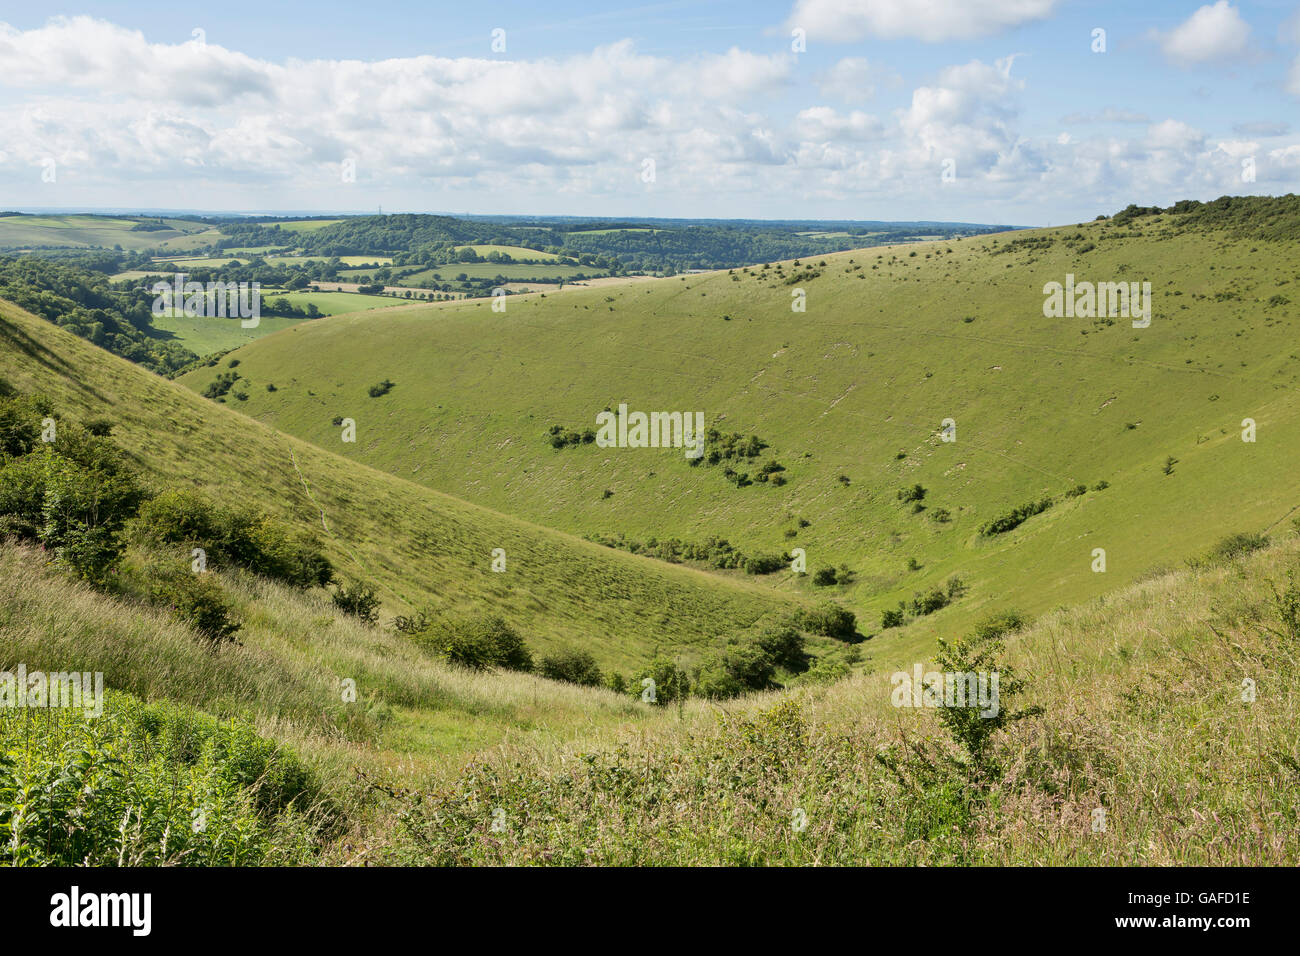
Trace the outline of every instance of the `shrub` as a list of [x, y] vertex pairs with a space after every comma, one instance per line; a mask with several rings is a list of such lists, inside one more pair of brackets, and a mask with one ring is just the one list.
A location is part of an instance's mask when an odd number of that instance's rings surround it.
[[[0, 720], [0, 753], [17, 753], [17, 761], [0, 760], [0, 806], [24, 810], [3, 820], [6, 835], [0, 859], [8, 865], [67, 866], [164, 865], [265, 865], [308, 862], [313, 858], [309, 816], [328, 824], [336, 811], [322, 795], [318, 780], [294, 753], [256, 734], [247, 723], [219, 720], [173, 703], [148, 704], [111, 691], [102, 717], [89, 719], [76, 709], [50, 710], [34, 738], [30, 722]], [[21, 795], [39, 793], [39, 800], [23, 800]]]
[[578, 650], [563, 650], [556, 653], [542, 657], [538, 667], [538, 672], [541, 676], [554, 680], [585, 686], [600, 686], [602, 682], [602, 674], [593, 656], [589, 652]]
[[757, 555], [746, 558], [744, 565], [744, 569], [748, 574], [755, 575], [770, 574], [784, 567], [787, 559], [783, 554], [770, 554], [768, 555]]
[[1028, 621], [1018, 612], [1012, 610], [987, 615], [975, 624], [973, 631], [975, 639], [979, 641], [987, 641], [1001, 638], [1008, 634], [1025, 626]]
[[1249, 532], [1242, 532], [1229, 535], [1221, 539], [1210, 551], [1208, 556], [1209, 560], [1228, 561], [1267, 548], [1270, 542], [1267, 535]]
[[218, 580], [210, 574], [196, 574], [186, 565], [152, 565], [145, 570], [145, 587], [148, 600], [155, 605], [167, 608], [178, 619], [188, 624], [203, 637], [215, 644], [233, 640], [241, 625], [232, 617], [233, 608]]
[[936, 587], [926, 592], [915, 594], [909, 604], [913, 614], [920, 616], [925, 616], [935, 612], [947, 606], [950, 602], [948, 595], [943, 589]]
[[800, 620], [803, 627], [810, 632], [847, 641], [851, 640], [857, 636], [855, 615], [850, 611], [833, 602], [828, 601], [813, 609], [802, 612]]
[[452, 664], [474, 670], [483, 670], [494, 667], [523, 671], [532, 671], [533, 659], [522, 637], [498, 615], [450, 622], [419, 635], [418, 641], [437, 656]]
[[833, 567], [825, 567], [816, 571], [813, 577], [813, 584], [820, 587], [833, 585], [837, 583], [836, 569]]
[[918, 483], [908, 488], [900, 489], [897, 494], [897, 499], [905, 503], [914, 502], [921, 502], [925, 497], [928, 490]]
[[379, 599], [373, 587], [359, 581], [344, 584], [338, 584], [332, 595], [334, 605], [343, 612], [356, 617], [366, 624], [374, 624], [378, 617]]
[[674, 661], [657, 656], [650, 665], [633, 678], [632, 692], [650, 703], [660, 706], [673, 702], [683, 702], [690, 695], [691, 683], [686, 671]]
[[768, 656], [776, 666], [795, 672], [806, 670], [808, 666], [808, 657], [805, 651], [805, 642], [803, 637], [795, 628], [786, 626], [766, 629], [754, 641]]
[[1015, 712], [1007, 704], [1023, 690], [1024, 685], [1010, 668], [999, 660], [1004, 631], [991, 627], [968, 638], [960, 638], [951, 642], [940, 637], [935, 661], [943, 671], [965, 675], [998, 674], [997, 694], [994, 703], [996, 714], [971, 706], [938, 707], [934, 714], [969, 756], [968, 768], [976, 779], [988, 779], [996, 769], [990, 754], [991, 737], [1010, 722], [1041, 712], [1041, 707]]
[[121, 552], [123, 546], [118, 533], [127, 519], [134, 514], [145, 495], [132, 473], [107, 474], [98, 469], [91, 470], [57, 454], [45, 453], [39, 465], [41, 488], [41, 525], [39, 537], [43, 544], [54, 552], [61, 563], [83, 578], [98, 581]]
[[333, 578], [333, 570], [317, 538], [255, 511], [224, 509], [192, 489], [171, 489], [143, 504], [130, 530], [137, 540], [147, 544], [182, 544], [203, 549], [211, 561], [235, 564], [257, 574], [276, 579], [297, 587], [325, 586]]
[[382, 396], [388, 393], [396, 385], [391, 381], [386, 379], [383, 381], [369, 387], [368, 392], [369, 396], [373, 398]]
[[1046, 497], [1035, 502], [1031, 502], [1021, 506], [1004, 515], [986, 522], [980, 529], [980, 534], [984, 536], [990, 536], [1007, 532], [1017, 527], [1029, 518], [1042, 512], [1051, 507], [1053, 503], [1051, 497]]
[[900, 607], [895, 609], [886, 609], [881, 612], [881, 625], [882, 629], [888, 629], [896, 627], [902, 627], [905, 623], [905, 615], [901, 604]]

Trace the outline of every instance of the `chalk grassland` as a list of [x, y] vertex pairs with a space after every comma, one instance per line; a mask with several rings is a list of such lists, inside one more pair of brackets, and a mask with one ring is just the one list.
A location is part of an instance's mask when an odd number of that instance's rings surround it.
[[[820, 588], [785, 571], [753, 580], [786, 595], [841, 598], [877, 636], [865, 648], [868, 661], [905, 658], [989, 611], [1012, 604], [1031, 614], [1088, 599], [1199, 551], [1226, 533], [1275, 528], [1300, 504], [1293, 474], [1300, 435], [1295, 280], [1300, 277], [1300, 250], [1293, 244], [1239, 240], [1212, 232], [1165, 232], [1172, 217], [1155, 217], [1132, 229], [1106, 223], [828, 255], [815, 261], [509, 299], [504, 314], [481, 301], [330, 319], [259, 340], [236, 354], [253, 391], [243, 411], [308, 441], [333, 448], [335, 415], [354, 417], [364, 438], [341, 453], [412, 481], [568, 532], [700, 542], [715, 534], [751, 554], [806, 548], [810, 569], [846, 564], [857, 574], [851, 586]], [[677, 451], [550, 446], [546, 432], [555, 424], [580, 431], [622, 401], [634, 410], [700, 410], [722, 432], [756, 435], [771, 447], [736, 470], [754, 473], [770, 457], [786, 467], [787, 484], [738, 487], [723, 478], [723, 465], [691, 467]], [[1153, 313], [1149, 329], [1132, 328], [1131, 320], [1045, 319], [1043, 285], [1072, 273], [1080, 281], [1150, 281]], [[969, 591], [950, 606], [898, 629], [880, 630], [880, 613], [956, 575]], [[985, 523], [1050, 495], [1057, 503], [1005, 534], [982, 535]], [[927, 489], [920, 512], [897, 494], [917, 483]], [[182, 380], [200, 391], [220, 369], [201, 369]], [[368, 385], [395, 382], [386, 396], [368, 398]], [[941, 441], [941, 422], [956, 422], [956, 442]], [[1257, 422], [1257, 442], [1242, 441], [1242, 422]], [[806, 293], [807, 312], [790, 311], [796, 289]], [[1097, 548], [1105, 549], [1105, 573], [1093, 571]]]
[[[289, 437], [111, 355], [6, 303], [0, 303], [0, 375], [21, 391], [46, 393], [64, 413], [84, 419], [108, 417], [118, 424], [113, 437], [145, 472], [170, 482], [197, 486], [218, 500], [245, 503], [319, 530], [344, 577], [357, 577], [379, 586], [386, 616], [428, 606], [438, 618], [497, 612], [517, 627], [539, 652], [566, 646], [588, 650], [606, 667], [628, 669], [660, 652], [693, 656], [735, 634], [771, 624], [801, 605], [747, 582], [725, 582], [691, 569], [675, 568], [608, 549], [465, 503]], [[493, 548], [503, 548], [508, 556], [507, 574], [489, 571]], [[280, 376], [276, 387], [299, 387], [291, 376]], [[363, 424], [357, 441], [369, 441]]]
[[99, 246], [111, 248], [117, 244], [128, 250], [162, 247], [179, 251], [204, 246], [222, 237], [220, 231], [202, 224], [184, 220], [163, 219], [166, 230], [133, 231], [133, 227], [142, 220], [88, 215], [42, 216], [0, 216], [0, 249], [18, 249], [32, 247], [82, 247]]
[[[998, 665], [1027, 679], [1024, 694], [1002, 706], [1043, 710], [995, 733], [980, 771], [955, 747], [932, 710], [893, 707], [891, 674], [882, 670], [821, 687], [756, 695], [726, 704], [653, 708], [610, 692], [575, 688], [519, 674], [471, 674], [430, 661], [396, 636], [341, 618], [325, 600], [240, 575], [222, 576], [245, 621], [242, 644], [213, 653], [166, 615], [110, 600], [60, 576], [28, 550], [0, 546], [0, 667], [24, 660], [32, 669], [61, 670], [69, 659], [104, 673], [111, 689], [251, 721], [259, 732], [291, 747], [323, 782], [337, 825], [306, 850], [303, 862], [456, 864], [1295, 865], [1300, 859], [1300, 736], [1296, 652], [1300, 642], [1300, 543], [1291, 537], [1267, 552], [1152, 578], [1010, 633]], [[37, 726], [8, 737], [20, 750], [46, 733], [40, 717], [17, 715]], [[186, 816], [203, 795], [183, 789], [172, 794]], [[338, 690], [347, 676], [356, 681], [358, 701], [345, 704]]]
[[[1284, 545], [1224, 564], [1163, 574], [1073, 609], [1056, 611], [1007, 638], [1002, 663], [1028, 681], [1022, 697], [1002, 704], [1040, 713], [1010, 722], [990, 742], [990, 773], [976, 773], [932, 710], [893, 707], [891, 674], [877, 671], [821, 688], [748, 698], [752, 709], [609, 734], [598, 750], [585, 741], [561, 746], [514, 740], [481, 757], [473, 772], [439, 786], [435, 804], [422, 812], [406, 800], [395, 805], [413, 821], [398, 840], [399, 858], [413, 862], [504, 864], [733, 865], [1295, 865], [1300, 859], [1300, 724], [1300, 682], [1295, 653], [1300, 637], [1300, 543], [1291, 535]], [[503, 835], [475, 824], [470, 808], [501, 807], [509, 824]]]

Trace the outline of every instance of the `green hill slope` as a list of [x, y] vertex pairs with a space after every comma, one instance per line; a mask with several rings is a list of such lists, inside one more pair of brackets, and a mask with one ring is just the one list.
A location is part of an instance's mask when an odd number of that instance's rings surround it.
[[[829, 255], [813, 261], [508, 300], [502, 313], [486, 302], [323, 320], [267, 337], [232, 354], [249, 396], [239, 409], [310, 442], [409, 480], [570, 533], [640, 541], [723, 537], [749, 555], [805, 548], [810, 569], [845, 564], [857, 574], [849, 586], [819, 588], [784, 571], [754, 580], [791, 595], [839, 595], [876, 631], [880, 613], [957, 575], [967, 585], [964, 597], [869, 644], [872, 656], [908, 654], [993, 608], [1012, 604], [1032, 613], [1086, 599], [1193, 553], [1228, 532], [1271, 528], [1300, 504], [1293, 476], [1300, 431], [1296, 326], [1300, 249], [1276, 238], [1286, 199], [1258, 201], [1277, 214], [1257, 229], [1249, 217], [1125, 215], [1087, 225]], [[551, 426], [581, 432], [621, 401], [638, 411], [699, 411], [723, 434], [755, 435], [769, 446], [754, 460], [690, 466], [680, 450], [550, 446]], [[1046, 318], [1044, 286], [1069, 275], [1079, 282], [1150, 282], [1150, 327], [1134, 328], [1130, 319]], [[1055, 504], [1004, 534], [982, 535], [985, 524], [1048, 496]], [[769, 458], [784, 466], [785, 485], [760, 481], [741, 488], [723, 476], [727, 464], [752, 478]], [[182, 379], [198, 391], [228, 369], [224, 363]], [[344, 446], [333, 420], [354, 418], [358, 441]], [[898, 492], [917, 483], [927, 490], [919, 513]], [[1241, 440], [1246, 418], [1257, 423], [1256, 442]], [[956, 441], [941, 440], [943, 420], [955, 421]], [[386, 380], [394, 387], [376, 398], [367, 389]], [[791, 311], [798, 290], [806, 295], [806, 312]], [[1093, 570], [1098, 548], [1105, 550], [1106, 571]]]
[[[248, 503], [318, 530], [342, 574], [375, 583], [390, 614], [429, 606], [435, 618], [487, 612], [502, 614], [539, 650], [566, 646], [591, 651], [604, 666], [622, 668], [645, 662], [657, 651], [691, 654], [735, 634], [781, 618], [799, 606], [748, 582], [727, 582], [699, 572], [620, 553], [466, 503], [288, 437], [105, 352], [9, 304], [0, 302], [0, 376], [20, 391], [45, 393], [63, 411], [79, 419], [107, 418], [115, 424], [113, 437], [143, 471], [161, 481], [199, 486], [214, 500]], [[490, 570], [494, 549], [505, 550], [506, 572]]]

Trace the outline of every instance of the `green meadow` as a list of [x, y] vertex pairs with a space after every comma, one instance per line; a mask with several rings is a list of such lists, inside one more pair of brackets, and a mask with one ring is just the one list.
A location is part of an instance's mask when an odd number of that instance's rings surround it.
[[[240, 410], [278, 429], [325, 446], [336, 415], [355, 417], [367, 439], [341, 450], [347, 457], [412, 482], [573, 534], [631, 541], [725, 538], [747, 554], [805, 549], [809, 569], [848, 567], [851, 583], [820, 587], [787, 571], [747, 579], [774, 593], [808, 600], [832, 596], [857, 613], [871, 659], [904, 657], [1008, 603], [1033, 614], [1084, 601], [1180, 560], [1226, 533], [1273, 529], [1299, 506], [1293, 472], [1300, 427], [1294, 288], [1300, 257], [1293, 245], [1270, 243], [1267, 257], [1255, 254], [1259, 242], [1215, 232], [1174, 230], [1171, 216], [1124, 227], [1109, 221], [1006, 235], [842, 253], [806, 261], [511, 300], [501, 314], [482, 301], [327, 320], [261, 339], [236, 354], [251, 379], [288, 378], [313, 386], [252, 393]], [[757, 436], [767, 447], [752, 461], [691, 466], [679, 450], [550, 446], [548, 430], [593, 428], [596, 414], [623, 402], [634, 410], [700, 411], [718, 432]], [[1134, 328], [1130, 319], [1045, 318], [1043, 285], [1067, 275], [1152, 283], [1150, 327]], [[963, 596], [929, 615], [909, 614], [905, 627], [883, 627], [882, 614], [957, 576]], [[1045, 497], [1055, 503], [1004, 534], [981, 534], [985, 524]], [[783, 466], [784, 484], [727, 480], [727, 464], [753, 477], [767, 460]], [[216, 372], [201, 368], [181, 380], [200, 392]], [[386, 380], [396, 384], [382, 399], [367, 398], [367, 386]], [[1256, 422], [1257, 440], [1242, 441], [1245, 419]], [[943, 441], [944, 420], [954, 422], [955, 441]], [[899, 497], [919, 484], [921, 501]], [[802, 290], [806, 311], [791, 311]]]
[[[804, 260], [510, 298], [426, 304], [339, 293], [284, 294], [337, 313], [311, 321], [264, 319], [246, 342], [237, 320], [155, 318], [154, 329], [208, 355], [173, 382], [94, 345], [92, 339], [0, 299], [0, 668], [102, 671], [109, 692], [103, 717], [0, 712], [0, 797], [13, 805], [0, 862], [16, 865], [1280, 865], [1299, 863], [1300, 495], [1294, 480], [1300, 413], [1295, 292], [1300, 266], [1289, 204], [1268, 200], [1239, 218], [1142, 214], [1075, 226], [845, 252]], [[701, 413], [711, 433], [696, 464], [678, 447], [605, 447], [582, 434], [624, 403], [631, 411]], [[988, 720], [899, 691], [931, 662], [943, 671], [1000, 673], [999, 712]], [[1150, 315], [1069, 315], [1051, 307], [1051, 283], [1149, 282]], [[475, 622], [497, 617], [529, 658], [487, 658]], [[206, 570], [190, 565], [196, 540], [216, 548]], [[108, 513], [136, 509], [117, 530]], [[98, 571], [105, 541], [120, 547]]]
[[[185, 220], [161, 219], [162, 229], [143, 231], [133, 230], [141, 219], [81, 214], [66, 215], [20, 215], [0, 216], [0, 249], [18, 249], [32, 247], [65, 247], [74, 248], [122, 246], [126, 251], [159, 247], [181, 250], [206, 245], [222, 237], [220, 232], [202, 224]], [[148, 223], [160, 222], [152, 218], [145, 218]]]

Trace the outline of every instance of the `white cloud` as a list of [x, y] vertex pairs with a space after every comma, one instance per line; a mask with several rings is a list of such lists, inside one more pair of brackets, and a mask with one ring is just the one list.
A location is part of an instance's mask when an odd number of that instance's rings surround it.
[[1182, 66], [1225, 61], [1241, 57], [1248, 49], [1250, 27], [1241, 17], [1239, 9], [1230, 5], [1228, 0], [1218, 0], [1214, 4], [1200, 7], [1190, 18], [1168, 33], [1160, 37], [1161, 49], [1171, 61]]
[[1186, 152], [1199, 148], [1205, 140], [1204, 134], [1188, 124], [1178, 120], [1168, 119], [1148, 127], [1146, 142], [1154, 150], [1174, 150]]
[[911, 38], [932, 42], [971, 38], [995, 33], [1004, 29], [1047, 17], [1055, 5], [1055, 0], [797, 0], [786, 22], [787, 29], [803, 28], [810, 39], [832, 42], [855, 42], [869, 36], [888, 38]]
[[884, 125], [875, 117], [859, 111], [841, 114], [828, 107], [812, 107], [798, 112], [796, 119], [796, 125], [801, 135], [810, 140], [823, 141], [832, 139], [864, 141], [881, 138]]
[[[1015, 57], [950, 65], [913, 90], [901, 108], [873, 115], [859, 108], [871, 89], [902, 81], [862, 57], [846, 57], [797, 87], [794, 56], [739, 50], [681, 58], [645, 55], [626, 40], [563, 58], [523, 60], [423, 56], [380, 60], [263, 60], [215, 45], [149, 43], [141, 33], [89, 18], [72, 18], [23, 32], [0, 24], [0, 129], [5, 130], [0, 183], [5, 202], [217, 208], [398, 208], [668, 215], [843, 215], [842, 203], [903, 218], [992, 218], [1004, 202], [1029, 211], [1095, 195], [1096, 212], [1121, 208], [1136, 197], [1174, 199], [1229, 191], [1238, 153], [1269, 133], [1237, 131], [1237, 139], [1207, 146], [1205, 134], [1173, 116], [1153, 125], [1141, 114], [1115, 109], [1073, 116], [1070, 134], [1022, 131], [1023, 80], [1012, 75]], [[1259, 173], [1296, 188], [1296, 147], [1280, 138]], [[58, 160], [58, 181], [34, 200], [42, 159]], [[943, 161], [953, 159], [958, 179], [944, 186], [942, 215], [935, 215]], [[653, 157], [658, 178], [651, 189], [640, 181], [641, 162]], [[357, 183], [341, 185], [339, 163], [355, 160]]]
[[816, 81], [822, 94], [846, 102], [863, 102], [874, 98], [878, 85], [891, 89], [902, 85], [902, 77], [896, 73], [869, 62], [865, 57], [847, 57], [839, 60], [829, 69], [817, 75]]

